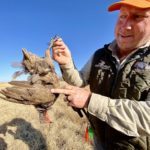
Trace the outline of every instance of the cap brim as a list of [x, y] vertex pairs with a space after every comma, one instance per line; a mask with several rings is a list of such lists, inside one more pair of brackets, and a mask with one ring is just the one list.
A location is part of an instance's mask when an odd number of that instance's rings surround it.
[[150, 8], [150, 1], [142, 0], [122, 0], [124, 1], [117, 2], [113, 4], [108, 7], [108, 11], [112, 11], [119, 10], [122, 5], [126, 5], [131, 6], [138, 8], [145, 9], [146, 8]]

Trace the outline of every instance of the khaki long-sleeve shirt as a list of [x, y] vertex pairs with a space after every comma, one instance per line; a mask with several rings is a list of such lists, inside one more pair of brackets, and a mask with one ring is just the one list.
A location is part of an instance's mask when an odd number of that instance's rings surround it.
[[[132, 101], [128, 99], [112, 99], [108, 97], [103, 96], [99, 94], [92, 93], [88, 107], [88, 112], [110, 125], [113, 128], [129, 136], [136, 136], [134, 137], [143, 136], [150, 136], [150, 92], [147, 97], [146, 101]], [[65, 65], [62, 65], [61, 67], [63, 71], [63, 78], [69, 83], [76, 86], [80, 86], [81, 87], [86, 85], [89, 77], [93, 57], [91, 57], [89, 61], [88, 61], [80, 72], [75, 68], [73, 63], [72, 60], [69, 64]]]

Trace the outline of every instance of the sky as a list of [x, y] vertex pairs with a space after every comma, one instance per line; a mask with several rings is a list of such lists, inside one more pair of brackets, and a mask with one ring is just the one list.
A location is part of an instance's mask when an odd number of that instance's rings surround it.
[[[117, 0], [0, 0], [0, 82], [7, 82], [12, 80], [12, 76], [15, 71], [21, 70], [21, 68], [16, 68], [12, 67], [12, 63], [20, 63], [23, 58], [22, 52], [22, 48], [25, 48], [29, 51], [38, 55], [42, 57], [46, 49], [51, 38], [58, 34], [62, 38], [69, 48], [75, 63], [76, 67], [80, 70], [88, 60], [94, 52], [96, 50], [106, 44], [110, 42], [114, 39], [114, 30], [115, 24], [117, 19], [118, 11], [109, 13], [107, 9], [109, 5]], [[61, 74], [57, 63], [54, 63], [58, 74]], [[18, 79], [25, 79], [24, 75], [23, 77]]]

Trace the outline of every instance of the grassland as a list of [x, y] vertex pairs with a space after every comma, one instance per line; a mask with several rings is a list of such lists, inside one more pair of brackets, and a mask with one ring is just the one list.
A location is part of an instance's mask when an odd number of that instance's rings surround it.
[[[62, 96], [60, 96], [53, 106], [48, 112], [49, 116], [51, 117], [52, 123], [48, 124], [40, 123], [39, 118], [39, 114], [34, 106], [29, 105], [25, 105], [9, 102], [3, 99], [2, 95], [0, 95], [0, 133], [0, 149], [3, 150], [60, 150], [90, 150], [94, 148], [89, 144], [84, 141], [84, 134], [87, 123], [86, 117], [80, 118], [78, 114], [74, 112], [72, 108], [67, 106], [66, 101], [65, 103]], [[8, 83], [0, 83], [0, 89], [10, 86]]]

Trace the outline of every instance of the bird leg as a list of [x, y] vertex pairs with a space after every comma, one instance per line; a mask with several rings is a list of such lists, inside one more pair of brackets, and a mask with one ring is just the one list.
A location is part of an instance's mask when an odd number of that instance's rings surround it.
[[47, 111], [48, 110], [43, 110], [45, 111], [39, 111], [39, 118], [41, 123], [45, 123], [48, 124], [52, 123], [52, 122]]

